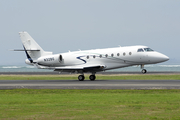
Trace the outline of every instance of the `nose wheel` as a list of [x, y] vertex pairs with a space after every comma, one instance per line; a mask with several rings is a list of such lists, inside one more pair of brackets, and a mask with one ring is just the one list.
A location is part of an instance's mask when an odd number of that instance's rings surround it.
[[142, 69], [142, 71], [140, 71], [144, 74], [148, 72], [147, 71], [146, 69]]

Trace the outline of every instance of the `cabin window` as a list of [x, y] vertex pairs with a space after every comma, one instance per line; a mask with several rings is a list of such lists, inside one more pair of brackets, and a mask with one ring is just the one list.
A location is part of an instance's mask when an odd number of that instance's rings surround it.
[[126, 54], [124, 51], [123, 55], [125, 56]]
[[89, 59], [89, 56], [87, 56], [87, 59]]
[[119, 52], [118, 54], [117, 52], [117, 56], [120, 56]]
[[101, 58], [102, 58], [102, 55], [98, 56]]
[[94, 58], [97, 56], [93, 55], [93, 59]]
[[136, 51], [138, 52], [143, 52], [145, 51], [141, 48]]
[[108, 54], [104, 55], [107, 57], [108, 57]]
[[132, 52], [129, 52], [129, 55], [132, 55]]
[[111, 56], [112, 57], [115, 55], [112, 53]]

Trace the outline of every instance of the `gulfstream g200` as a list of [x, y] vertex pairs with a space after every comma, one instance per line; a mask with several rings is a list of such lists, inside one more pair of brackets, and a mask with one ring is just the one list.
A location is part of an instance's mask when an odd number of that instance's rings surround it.
[[85, 73], [92, 73], [89, 77], [90, 80], [95, 80], [96, 78], [95, 74], [98, 72], [114, 69], [131, 66], [136, 65], [140, 65], [142, 69], [142, 73], [146, 73], [147, 71], [148, 70], [144, 69], [144, 65], [149, 64], [154, 64], [164, 62], [170, 59], [169, 58], [169, 57], [161, 53], [157, 52], [146, 46], [135, 46], [121, 47], [111, 48], [101, 49], [89, 50], [70, 52], [64, 53], [54, 54], [51, 52], [47, 52], [43, 50], [27, 32], [20, 32], [20, 37], [22, 41], [24, 49], [22, 50], [14, 50], [17, 51], [25, 51], [27, 58], [25, 61], [27, 65], [33, 65], [40, 69], [52, 69], [55, 71], [64, 72], [77, 73], [81, 74], [78, 77], [79, 81], [83, 81], [85, 79], [84, 74]]

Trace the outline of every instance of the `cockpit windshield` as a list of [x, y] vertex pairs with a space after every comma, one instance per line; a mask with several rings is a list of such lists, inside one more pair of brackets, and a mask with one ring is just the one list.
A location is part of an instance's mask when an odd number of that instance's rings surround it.
[[150, 48], [144, 48], [144, 51], [148, 52], [153, 51], [155, 51]]
[[141, 48], [136, 51], [138, 52], [143, 52], [145, 51]]

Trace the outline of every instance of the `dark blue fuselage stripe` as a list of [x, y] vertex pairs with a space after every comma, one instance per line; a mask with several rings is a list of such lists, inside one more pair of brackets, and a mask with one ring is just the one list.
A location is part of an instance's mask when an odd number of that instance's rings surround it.
[[86, 61], [80, 57], [84, 57], [85, 56], [80, 56], [76, 58], [80, 60], [81, 60], [86, 63]]
[[33, 61], [27, 52], [27, 51], [24, 46], [23, 46], [27, 57], [30, 62], [33, 63]]

